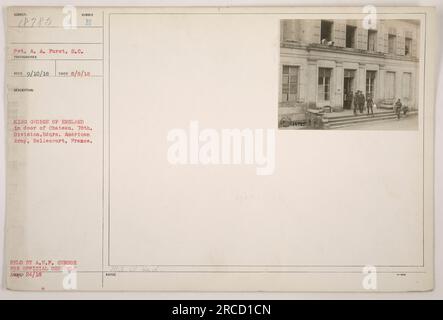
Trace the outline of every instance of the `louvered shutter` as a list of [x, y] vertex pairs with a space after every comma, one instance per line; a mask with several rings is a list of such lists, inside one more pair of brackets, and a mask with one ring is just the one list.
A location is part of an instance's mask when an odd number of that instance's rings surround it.
[[346, 25], [345, 23], [340, 21], [336, 21], [335, 23], [334, 21], [333, 32], [333, 37], [334, 45], [338, 47], [345, 47], [346, 43]]
[[311, 21], [312, 27], [312, 33], [311, 42], [314, 43], [320, 43], [321, 25], [321, 20], [313, 20]]
[[384, 30], [383, 33], [383, 51], [384, 53], [388, 53], [389, 49], [388, 50], [389, 44], [389, 36], [388, 32]]
[[416, 33], [411, 31], [407, 31], [405, 34], [405, 36], [411, 39], [411, 55], [412, 57], [416, 57], [418, 56], [417, 47]]
[[383, 28], [379, 28], [377, 31], [377, 36], [376, 34], [377, 40], [377, 51], [382, 53], [386, 52], [385, 51], [384, 35]]
[[293, 41], [295, 37], [295, 31], [294, 29], [295, 25], [293, 20], [283, 20], [282, 26], [283, 30], [283, 41]]
[[365, 50], [367, 49], [368, 37], [368, 32], [366, 29], [362, 28], [358, 27], [360, 28], [357, 28], [357, 44], [356, 48], [361, 50]]
[[412, 44], [411, 53], [413, 57], [418, 57], [418, 52], [417, 41], [414, 37], [412, 40]]

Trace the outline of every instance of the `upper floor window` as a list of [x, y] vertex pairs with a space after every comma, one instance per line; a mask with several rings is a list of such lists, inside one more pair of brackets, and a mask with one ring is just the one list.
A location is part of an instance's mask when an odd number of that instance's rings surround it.
[[332, 29], [333, 23], [332, 21], [322, 20], [321, 21], [321, 42], [322, 44], [326, 44], [327, 42], [332, 41], [332, 33], [333, 27]]
[[375, 52], [377, 48], [377, 31], [375, 30], [368, 30], [368, 45], [367, 50], [370, 51]]
[[412, 54], [412, 39], [410, 38], [405, 38], [405, 55], [407, 56], [411, 56]]
[[348, 25], [346, 27], [346, 47], [349, 48], [355, 48], [356, 27]]
[[388, 36], [388, 53], [391, 54], [395, 54], [396, 52], [396, 35], [390, 34]]

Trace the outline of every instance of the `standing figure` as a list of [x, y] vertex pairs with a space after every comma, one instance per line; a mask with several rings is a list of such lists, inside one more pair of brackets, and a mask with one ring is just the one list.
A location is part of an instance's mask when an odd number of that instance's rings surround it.
[[397, 102], [395, 104], [395, 112], [397, 115], [398, 119], [400, 119], [400, 116], [402, 108], [402, 104], [400, 98], [398, 98]]
[[367, 113], [368, 115], [371, 111], [372, 116], [374, 114], [373, 111], [373, 100], [371, 94], [368, 94], [366, 103], [367, 105]]
[[353, 102], [354, 108], [353, 107], [354, 115], [358, 114], [357, 113], [358, 102], [359, 96], [359, 91], [357, 90], [353, 98]]
[[346, 102], [346, 108], [351, 109], [352, 109], [352, 104], [354, 99], [354, 95], [352, 91], [349, 91], [347, 95]]
[[360, 114], [361, 112], [362, 114], [364, 110], [365, 98], [364, 94], [360, 91], [359, 107]]

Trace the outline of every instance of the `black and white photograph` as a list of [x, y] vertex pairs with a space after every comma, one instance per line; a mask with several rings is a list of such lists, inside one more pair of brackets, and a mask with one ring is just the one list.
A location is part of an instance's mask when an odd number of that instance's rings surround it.
[[419, 105], [420, 20], [378, 20], [369, 25], [363, 20], [326, 20], [286, 19], [280, 21], [280, 63], [279, 70], [280, 76], [278, 114], [278, 125], [280, 129], [400, 130], [417, 130]]

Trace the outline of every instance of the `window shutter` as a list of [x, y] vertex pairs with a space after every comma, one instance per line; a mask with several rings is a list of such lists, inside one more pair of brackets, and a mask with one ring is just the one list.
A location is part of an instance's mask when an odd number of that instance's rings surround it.
[[312, 20], [312, 37], [311, 42], [314, 43], [320, 43], [321, 25], [321, 20]]
[[384, 32], [383, 28], [379, 28], [377, 31], [377, 36], [376, 34], [377, 40], [377, 46], [376, 48], [378, 52], [384, 53], [385, 51]]
[[366, 29], [362, 28], [358, 27], [360, 28], [357, 28], [357, 49], [364, 50], [368, 49], [367, 48], [368, 38], [368, 32]]
[[384, 53], [388, 53], [388, 30], [387, 28], [382, 21], [379, 21], [378, 23], [379, 29], [378, 27], [377, 38], [378, 39], [377, 48], [378, 52]]
[[417, 49], [418, 51], [417, 45], [417, 41], [414, 37], [412, 40], [412, 44], [411, 53], [412, 57], [418, 57], [418, 54]]
[[396, 44], [396, 54], [399, 55], [404, 56], [405, 54], [405, 37], [403, 34], [399, 33], [397, 33], [396, 36], [397, 43]]
[[384, 31], [383, 32], [383, 51], [384, 53], [388, 53], [389, 51], [388, 46], [389, 48], [389, 36], [388, 32]]
[[296, 40], [295, 37], [296, 36], [295, 31], [295, 20], [283, 20], [282, 26], [283, 30], [283, 41], [294, 41]]
[[281, 37], [281, 41], [286, 41], [287, 37], [288, 37], [287, 34], [288, 33], [287, 20], [281, 20], [280, 25], [281, 31], [280, 29]]
[[417, 57], [418, 55], [417, 49], [418, 51], [417, 44], [417, 40], [416, 33], [411, 31], [407, 31], [405, 34], [405, 36], [411, 39], [411, 56], [413, 57]]
[[346, 24], [342, 22], [337, 22], [339, 21], [335, 22], [334, 21], [333, 32], [333, 37], [334, 45], [338, 47], [345, 47], [346, 43]]

